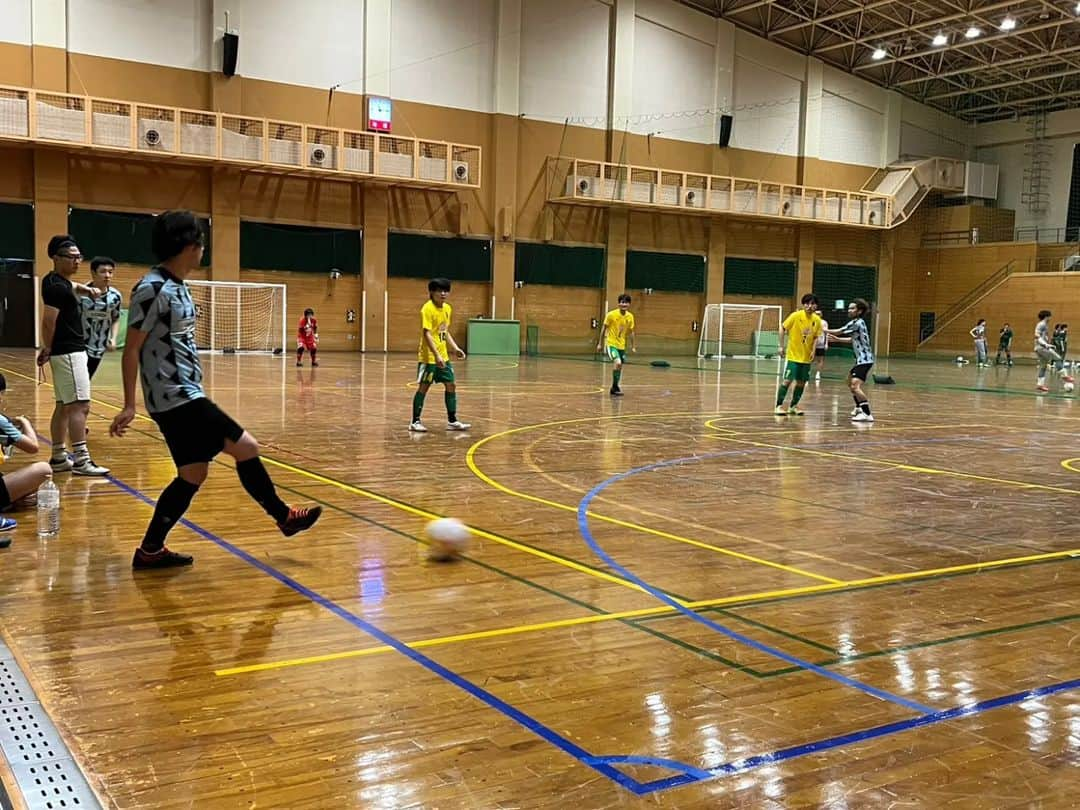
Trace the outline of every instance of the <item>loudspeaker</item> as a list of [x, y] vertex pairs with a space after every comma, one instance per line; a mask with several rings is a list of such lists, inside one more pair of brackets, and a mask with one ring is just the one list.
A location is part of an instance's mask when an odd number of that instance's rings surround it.
[[732, 115], [722, 114], [720, 122], [720, 127], [718, 143], [719, 147], [724, 148], [729, 145], [730, 139], [732, 133], [733, 119]]
[[223, 61], [222, 72], [227, 77], [232, 77], [236, 71], [238, 57], [239, 35], [234, 33], [230, 33], [226, 32], [223, 37]]

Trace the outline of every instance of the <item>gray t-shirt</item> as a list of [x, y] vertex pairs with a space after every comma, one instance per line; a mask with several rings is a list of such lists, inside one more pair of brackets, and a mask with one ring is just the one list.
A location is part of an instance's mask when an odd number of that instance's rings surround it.
[[868, 330], [865, 321], [860, 316], [848, 322], [840, 331], [842, 335], [852, 337], [852, 347], [855, 357], [855, 365], [874, 364], [874, 355], [870, 345]]
[[145, 404], [149, 413], [161, 413], [206, 396], [201, 385], [203, 378], [194, 336], [196, 309], [186, 284], [162, 267], [156, 266], [137, 283], [132, 292], [129, 313], [129, 326], [147, 334], [140, 356], [140, 373]]

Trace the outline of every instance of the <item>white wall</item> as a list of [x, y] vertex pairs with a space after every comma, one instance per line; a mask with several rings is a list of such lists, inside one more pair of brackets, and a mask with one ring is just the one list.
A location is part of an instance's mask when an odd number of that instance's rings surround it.
[[0, 41], [27, 45], [31, 44], [31, 0], [0, 0]]
[[391, 71], [390, 92], [393, 97], [434, 105], [485, 112], [494, 112], [495, 60], [497, 0], [393, 0], [391, 30]]
[[734, 117], [731, 146], [744, 149], [788, 155], [798, 155], [800, 143], [800, 114], [802, 82], [741, 56], [736, 56], [734, 88]]
[[68, 0], [69, 51], [180, 68], [207, 71], [211, 69], [211, 0]]
[[824, 160], [875, 167], [881, 166], [885, 135], [888, 94], [883, 88], [826, 65], [822, 68], [821, 122], [819, 144], [819, 157]]
[[[705, 143], [713, 143], [714, 117], [711, 112], [715, 102], [715, 44], [640, 17], [635, 22], [634, 59], [632, 84], [633, 98], [631, 131], [641, 134], [655, 133], [665, 138]], [[694, 15], [701, 17], [701, 25], [696, 28], [707, 36], [716, 33], [715, 21], [703, 15]]]
[[904, 97], [902, 104], [900, 142], [900, 154], [914, 156], [939, 156], [966, 159], [971, 158], [975, 135], [973, 126], [940, 111]]
[[240, 6], [238, 17], [230, 20], [230, 26], [238, 26], [240, 34], [237, 74], [255, 79], [327, 89], [336, 84], [349, 83], [343, 90], [361, 93], [364, 69], [363, 54], [364, 30], [363, 4], [338, 0], [306, 0], [302, 3], [291, 0], [234, 0], [234, 6]]
[[599, 0], [523, 0], [520, 71], [520, 108], [524, 117], [561, 122], [567, 118], [577, 118], [580, 125], [604, 128], [608, 102], [608, 44], [610, 24], [610, 7]]
[[1080, 142], [1080, 110], [1068, 110], [1049, 114], [1047, 118], [1048, 180], [1044, 187], [1049, 196], [1047, 210], [1042, 214], [1031, 213], [1022, 201], [1024, 186], [1024, 170], [1030, 166], [1030, 159], [1025, 152], [1025, 146], [1031, 139], [1028, 129], [1028, 119], [979, 125], [975, 130], [975, 159], [981, 162], [996, 163], [1000, 166], [998, 206], [1016, 210], [1016, 227], [1065, 228], [1066, 222], [1074, 146]]

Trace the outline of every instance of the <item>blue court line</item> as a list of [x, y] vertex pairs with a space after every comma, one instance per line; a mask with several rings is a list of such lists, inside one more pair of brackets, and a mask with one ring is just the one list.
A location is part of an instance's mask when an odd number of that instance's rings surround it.
[[[282, 584], [339, 617], [433, 673], [461, 689], [597, 772], [636, 794], [641, 790], [641, 783], [613, 767], [603, 758], [597, 758], [551, 728], [412, 648], [389, 634], [247, 552], [188, 520], [182, 518], [179, 523], [222, 549], [253, 566]], [[137, 489], [109, 475], [108, 480], [125, 492], [154, 507], [156, 502]]]
[[[933, 725], [950, 720], [976, 715], [990, 710], [1023, 702], [1027, 700], [1080, 688], [1080, 679], [1073, 679], [1006, 696], [990, 699], [976, 704], [939, 711], [913, 718], [783, 749], [771, 753], [743, 758], [706, 771], [710, 779], [742, 773], [767, 765], [772, 765], [811, 754], [819, 753], [843, 746], [867, 741], [916, 728]], [[702, 781], [701, 769], [684, 766], [686, 772], [677, 776], [640, 784], [640, 796]], [[663, 760], [664, 766], [679, 770], [679, 763]]]
[[791, 664], [875, 697], [923, 714], [934, 713], [935, 709], [875, 687], [789, 654], [781, 650], [759, 642], [714, 621], [686, 607], [651, 585], [617, 562], [598, 543], [590, 531], [588, 513], [590, 505], [597, 496], [613, 484], [644, 472], [694, 463], [704, 460], [737, 454], [742, 451], [727, 451], [722, 453], [707, 454], [664, 461], [632, 469], [609, 478], [592, 488], [579, 503], [577, 512], [579, 531], [593, 552], [623, 577], [639, 586], [660, 601], [691, 619], [736, 641]]

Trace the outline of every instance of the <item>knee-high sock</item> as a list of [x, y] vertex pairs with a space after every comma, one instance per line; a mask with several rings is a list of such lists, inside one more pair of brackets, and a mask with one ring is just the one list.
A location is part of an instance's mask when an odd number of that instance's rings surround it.
[[792, 406], [797, 405], [801, 398], [805, 390], [805, 386], [796, 385], [793, 392], [792, 401]]
[[163, 548], [167, 534], [188, 508], [199, 487], [177, 476], [159, 496], [154, 512], [143, 539], [141, 548], [148, 553], [154, 553]]
[[412, 409], [412, 421], [414, 422], [419, 421], [423, 408], [425, 397], [426, 396], [424, 392], [417, 391], [414, 395]]
[[288, 516], [290, 508], [277, 496], [275, 487], [260, 458], [257, 456], [251, 459], [237, 462], [236, 469], [242, 485], [249, 495], [273, 518], [279, 523], [283, 522]]
[[457, 398], [456, 393], [444, 392], [444, 398], [449, 423], [457, 421]]

